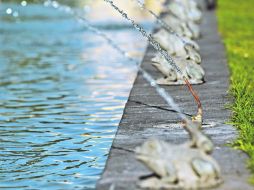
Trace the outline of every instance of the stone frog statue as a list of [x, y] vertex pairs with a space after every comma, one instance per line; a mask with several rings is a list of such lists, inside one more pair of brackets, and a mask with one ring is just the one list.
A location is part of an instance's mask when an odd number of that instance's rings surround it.
[[[175, 1], [171, 3], [170, 3], [168, 7], [168, 11], [172, 14], [179, 18], [180, 20], [185, 21], [190, 21], [194, 22], [198, 24], [201, 22], [202, 18], [202, 12], [198, 7], [193, 1]], [[193, 3], [190, 3], [191, 2]]]
[[197, 63], [200, 63], [201, 61], [201, 57], [199, 53], [198, 54], [199, 49], [200, 49], [198, 44], [192, 40], [183, 37], [182, 39], [186, 42], [186, 44], [178, 37], [176, 35], [169, 33], [164, 29], [161, 29], [153, 35], [153, 37], [162, 47], [164, 49], [171, 55], [174, 56], [182, 57], [186, 59], [191, 59]]
[[192, 9], [198, 11], [202, 11], [202, 8], [201, 3], [196, 0], [175, 0], [175, 2], [180, 4], [186, 8], [187, 9]]
[[[159, 54], [157, 52], [156, 57], [152, 58], [152, 65], [156, 67], [163, 75], [163, 77], [156, 80], [157, 84], [164, 85], [180, 85], [185, 84], [185, 81], [183, 80], [181, 75], [175, 71], [173, 67]], [[173, 57], [174, 60], [176, 64], [180, 69], [183, 72], [184, 76], [188, 78], [190, 83], [193, 84], [200, 84], [204, 82], [204, 80], [205, 72], [201, 66], [197, 64], [192, 60], [187, 60], [183, 58], [175, 57]]]
[[164, 22], [177, 33], [181, 36], [183, 36], [192, 39], [198, 39], [201, 35], [200, 29], [199, 25], [198, 25], [193, 22], [189, 21], [181, 21], [176, 17], [173, 15], [166, 15], [163, 19]]
[[220, 167], [214, 159], [210, 155], [213, 149], [213, 145], [211, 141], [200, 131], [194, 126], [191, 132], [191, 141], [184, 144], [178, 145], [173, 145], [161, 140], [152, 139], [147, 141], [139, 147], [136, 148], [136, 158], [140, 161], [152, 171], [155, 175], [140, 181], [139, 186], [145, 189], [185, 189], [192, 190], [215, 187], [222, 183]]

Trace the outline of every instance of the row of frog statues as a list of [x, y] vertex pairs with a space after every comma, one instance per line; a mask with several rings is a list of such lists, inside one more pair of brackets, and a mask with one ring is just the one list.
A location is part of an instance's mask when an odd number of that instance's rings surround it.
[[[155, 139], [151, 139], [147, 141], [140, 146], [136, 148], [136, 158], [155, 174], [139, 182], [139, 186], [144, 189], [201, 189], [215, 187], [222, 183], [220, 168], [215, 159], [210, 156], [213, 150], [213, 144], [209, 138], [201, 132], [202, 122], [202, 112], [199, 117], [195, 117], [190, 121], [185, 121], [181, 124], [189, 134], [191, 140], [181, 145], [171, 144], [161, 140]], [[176, 32], [170, 32], [163, 28], [157, 29], [153, 37], [162, 47], [174, 59], [175, 63], [181, 70], [191, 84], [200, 84], [204, 83], [205, 72], [201, 65], [202, 60], [199, 51], [201, 47], [194, 41], [201, 37], [200, 28], [202, 17], [202, 7], [194, 0], [173, 0], [165, 8], [165, 13], [162, 18], [165, 23]], [[157, 79], [157, 84], [162, 85], [181, 85], [186, 83], [181, 75], [177, 73], [174, 69], [158, 52], [154, 56], [151, 60], [151, 64], [156, 67], [163, 77]]]
[[[200, 25], [202, 18], [202, 12], [201, 7], [196, 1], [192, 0], [173, 0], [166, 8], [167, 14], [162, 18], [164, 22], [178, 34], [168, 32], [165, 28], [160, 28], [153, 36], [156, 41], [163, 47], [174, 60], [176, 64], [182, 71], [186, 78], [188, 78], [191, 84], [200, 84], [204, 82], [205, 72], [201, 65], [202, 58], [199, 53], [200, 47], [195, 41], [197, 39], [201, 37], [200, 29]], [[157, 79], [157, 83], [163, 85], [176, 85], [185, 84], [182, 78], [167, 62], [158, 52], [151, 61], [153, 66], [154, 66], [161, 72], [162, 76], [161, 78]]]

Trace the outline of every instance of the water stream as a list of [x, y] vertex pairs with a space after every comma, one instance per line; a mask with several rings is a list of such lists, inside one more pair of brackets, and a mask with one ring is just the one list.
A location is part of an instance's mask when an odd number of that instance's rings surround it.
[[[197, 94], [194, 90], [186, 77], [180, 69], [176, 64], [173, 59], [168, 53], [167, 51], [163, 49], [159, 43], [152, 37], [152, 35], [147, 32], [146, 31], [142, 26], [137, 23], [127, 15], [127, 13], [119, 8], [112, 0], [102, 0], [107, 3], [114, 9], [125, 19], [131, 23], [136, 30], [140, 32], [145, 39], [153, 46], [155, 50], [157, 50], [172, 67], [175, 71], [179, 73], [185, 81], [188, 88], [197, 103], [198, 107], [198, 114], [202, 114], [202, 110], [201, 103]], [[151, 86], [154, 86], [159, 95], [164, 98], [164, 99], [168, 104], [170, 106], [174, 109], [183, 120], [189, 123], [191, 123], [191, 122], [183, 113], [180, 109], [179, 107], [173, 100], [169, 93], [166, 92], [164, 88], [162, 88], [158, 85], [156, 83], [152, 76], [145, 72], [144, 70], [140, 69], [140, 70], [143, 74], [144, 78], [149, 82]]]
[[[138, 69], [150, 85], [154, 87], [157, 92], [168, 104], [170, 106], [179, 114], [180, 118], [186, 121], [188, 121], [188, 119], [183, 113], [180, 108], [174, 101], [172, 97], [169, 93], [165, 91], [166, 90], [158, 85], [157, 86], [156, 80], [147, 72], [141, 67], [141, 62], [138, 61], [132, 57], [116, 43], [115, 44], [114, 40], [109, 37], [97, 28], [93, 26], [92, 25], [88, 20], [81, 16], [73, 10], [71, 11], [68, 10], [72, 10], [68, 6], [59, 4], [58, 8], [57, 9], [66, 11], [74, 16], [82, 23], [91, 31], [95, 33], [97, 35], [101, 37], [108, 42], [109, 45], [122, 55], [132, 62], [136, 64]], [[48, 0], [48, 5], [50, 5], [54, 7], [52, 1]], [[156, 42], [154, 41], [154, 43], [158, 43]]]
[[[111, 17], [101, 16], [105, 19], [92, 19], [92, 23], [86, 19], [94, 16], [93, 11], [82, 16], [83, 12], [75, 2], [70, 5], [63, 5], [56, 1], [47, 0], [43, 3], [31, 4], [24, 1], [18, 1], [18, 3], [0, 3], [0, 70], [1, 74], [0, 83], [0, 163], [0, 189], [93, 189], [104, 167], [108, 152], [121, 117], [123, 109], [136, 73], [135, 69], [136, 65], [146, 79], [168, 103], [172, 107], [177, 111], [182, 119], [187, 120], [186, 116], [180, 110], [171, 97], [164, 89], [159, 87], [149, 73], [140, 68], [140, 63], [146, 44], [142, 37], [137, 35], [130, 25], [122, 20], [112, 21]], [[141, 22], [142, 27], [132, 21], [133, 26], [139, 29], [168, 60], [173, 65], [173, 61], [144, 30], [152, 30], [152, 22]], [[82, 2], [83, 9], [89, 10], [92, 8]], [[130, 52], [135, 54], [140, 53], [137, 57], [130, 56]], [[70, 13], [78, 19], [80, 23], [73, 17], [65, 13]], [[93, 1], [93, 4], [104, 1]], [[175, 69], [180, 71], [175, 64]], [[144, 43], [135, 43], [137, 41]]]
[[122, 17], [131, 22], [135, 29], [139, 31], [146, 40], [161, 54], [174, 69], [177, 72], [182, 76], [184, 76], [182, 71], [180, 69], [175, 63], [171, 56], [170, 57], [166, 50], [163, 49], [159, 43], [155, 40], [154, 39], [151, 34], [147, 33], [142, 26], [141, 26], [132, 19], [122, 10], [116, 5], [115, 5], [113, 1], [109, 0], [103, 0], [107, 3], [119, 13], [123, 16]]

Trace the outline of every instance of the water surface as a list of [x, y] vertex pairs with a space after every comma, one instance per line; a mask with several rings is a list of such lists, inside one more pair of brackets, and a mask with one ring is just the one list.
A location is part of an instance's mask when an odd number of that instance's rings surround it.
[[[0, 189], [93, 189], [104, 167], [110, 147], [118, 125], [136, 73], [135, 66], [115, 51], [101, 38], [93, 34], [71, 16], [63, 12], [38, 4], [29, 4], [22, 6], [19, 1], [15, 1], [19, 3], [0, 3]], [[97, 19], [93, 17], [93, 23], [114, 39], [123, 48], [131, 52], [139, 61], [147, 43], [129, 25], [120, 20], [112, 21], [112, 18]], [[151, 22], [142, 22], [147, 28], [151, 28]]]

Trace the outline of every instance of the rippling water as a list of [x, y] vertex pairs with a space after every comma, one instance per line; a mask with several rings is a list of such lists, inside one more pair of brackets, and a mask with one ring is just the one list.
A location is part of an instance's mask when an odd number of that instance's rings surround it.
[[[136, 73], [134, 65], [118, 54], [101, 38], [88, 31], [71, 16], [40, 4], [30, 4], [24, 7], [19, 4], [1, 3], [0, 8], [0, 188], [5, 189], [93, 189], [104, 167], [105, 161], [124, 108], [132, 83]], [[131, 27], [121, 22], [114, 23], [106, 21], [95, 23], [124, 48], [132, 51], [142, 53], [146, 45]], [[19, 14], [14, 14], [15, 10]], [[149, 23], [145, 24], [150, 27]]]

